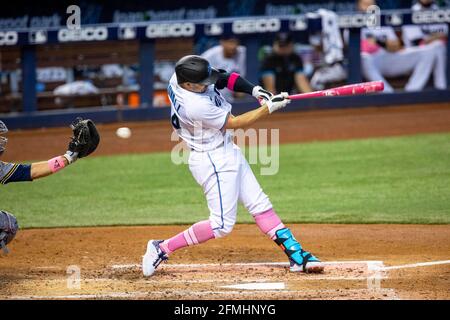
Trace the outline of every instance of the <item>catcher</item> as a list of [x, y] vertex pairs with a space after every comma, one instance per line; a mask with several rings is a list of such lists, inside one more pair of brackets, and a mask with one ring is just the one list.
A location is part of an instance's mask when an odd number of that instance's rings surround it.
[[[100, 141], [100, 136], [94, 123], [90, 120], [84, 120], [81, 118], [77, 118], [70, 126], [73, 131], [73, 135], [69, 143], [67, 152], [63, 155], [58, 156], [46, 161], [29, 164], [21, 164], [9, 163], [0, 161], [0, 184], [6, 184], [12, 182], [31, 181], [48, 176], [61, 170], [73, 163], [79, 158], [85, 157], [95, 151]], [[17, 219], [11, 214], [5, 211], [0, 211], [0, 248], [6, 253], [8, 253], [6, 245], [14, 239], [18, 229]], [[6, 137], [8, 130], [5, 124], [0, 119], [0, 158], [5, 151], [8, 139]]]

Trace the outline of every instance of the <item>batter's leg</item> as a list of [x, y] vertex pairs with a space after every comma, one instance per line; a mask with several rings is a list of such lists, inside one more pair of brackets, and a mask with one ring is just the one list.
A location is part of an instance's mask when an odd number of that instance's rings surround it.
[[147, 250], [143, 258], [143, 272], [145, 276], [151, 276], [157, 267], [162, 261], [167, 260], [169, 255], [175, 251], [185, 247], [200, 244], [212, 239], [225, 236], [231, 232], [236, 221], [237, 207], [239, 188], [238, 180], [239, 166], [235, 161], [235, 156], [232, 151], [228, 152], [204, 153], [196, 155], [191, 154], [190, 163], [190, 169], [193, 176], [203, 189], [210, 212], [209, 220], [202, 221], [195, 224], [186, 230], [166, 240], [150, 240], [147, 246]]
[[202, 186], [209, 210], [210, 214], [209, 218], [214, 234], [216, 238], [223, 237], [229, 234], [232, 230], [236, 221], [238, 204], [239, 186], [238, 181], [239, 165], [235, 160], [235, 153], [240, 150], [229, 149], [219, 150], [220, 151], [205, 153], [200, 164], [192, 162], [190, 165], [190, 169], [197, 182]]
[[238, 176], [238, 164], [234, 162], [233, 154], [235, 150], [228, 150], [230, 151], [205, 153], [198, 155], [198, 159], [193, 157], [190, 161], [190, 168], [192, 175], [202, 188], [204, 192], [210, 213], [209, 220], [199, 222], [177, 235], [161, 243], [160, 247], [166, 254], [170, 254], [176, 250], [188, 246], [199, 244], [211, 239], [225, 236], [231, 232], [236, 221], [237, 208], [239, 185], [237, 184]]
[[178, 234], [169, 239], [165, 240], [159, 244], [160, 247], [163, 252], [168, 255], [177, 250], [185, 247], [199, 244], [215, 238], [214, 233], [209, 220], [205, 220], [196, 223], [189, 228]]
[[[208, 166], [203, 166], [196, 171], [194, 177], [201, 182], [210, 212], [209, 220], [202, 221], [195, 224], [186, 230], [169, 239], [165, 240], [159, 244], [162, 251], [168, 255], [179, 249], [189, 246], [196, 245], [207, 241], [211, 239], [225, 236], [231, 232], [235, 223], [237, 210], [238, 192], [236, 185], [237, 174], [236, 170], [226, 171], [216, 171], [222, 166], [214, 164], [210, 176], [203, 180], [208, 173]], [[196, 174], [201, 172], [201, 176]]]
[[260, 230], [281, 247], [281, 248], [289, 258], [291, 271], [314, 272], [322, 272], [324, 268], [322, 263], [310, 253], [304, 250], [300, 244], [293, 235], [290, 229], [285, 226], [272, 207], [270, 200], [263, 191], [246, 160], [243, 158], [241, 167], [239, 199], [254, 218], [256, 223]]
[[151, 276], [160, 263], [168, 259], [169, 254], [177, 250], [185, 247], [202, 243], [214, 238], [214, 234], [209, 220], [205, 220], [192, 225], [191, 227], [167, 240], [150, 240], [147, 245], [147, 249], [144, 255], [142, 264], [143, 268], [143, 272], [145, 276]]

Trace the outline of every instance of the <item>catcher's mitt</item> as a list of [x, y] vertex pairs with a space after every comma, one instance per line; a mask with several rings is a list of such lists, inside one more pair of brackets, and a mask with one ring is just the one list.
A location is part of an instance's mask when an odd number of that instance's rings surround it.
[[0, 249], [2, 249], [6, 255], [9, 251], [6, 246], [6, 245], [12, 241], [16, 234], [19, 227], [18, 224], [17, 219], [11, 214], [5, 211], [0, 210]]
[[69, 145], [69, 151], [78, 153], [78, 158], [82, 158], [87, 156], [96, 150], [100, 141], [100, 136], [95, 125], [93, 121], [89, 119], [84, 120], [79, 116], [71, 125], [73, 132], [73, 136]]

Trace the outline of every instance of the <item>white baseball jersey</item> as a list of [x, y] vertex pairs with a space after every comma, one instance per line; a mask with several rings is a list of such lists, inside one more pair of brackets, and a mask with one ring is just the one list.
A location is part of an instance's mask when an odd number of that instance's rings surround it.
[[224, 128], [232, 107], [224, 98], [214, 85], [210, 85], [204, 93], [196, 93], [183, 89], [177, 82], [175, 73], [169, 81], [168, 92], [171, 103], [171, 109], [172, 125], [179, 135], [188, 145], [192, 149], [198, 151], [208, 151], [213, 150], [223, 144], [228, 135]]
[[231, 58], [224, 57], [223, 48], [220, 44], [209, 49], [202, 54], [202, 57], [208, 60], [212, 66], [218, 69], [223, 69], [230, 73], [235, 72], [240, 74], [245, 77], [246, 69], [246, 48], [243, 46], [238, 46], [236, 55]]
[[446, 35], [448, 34], [448, 24], [433, 24], [431, 25], [408, 25], [402, 26], [402, 39], [405, 47], [410, 47], [414, 46], [416, 41], [427, 40], [430, 36], [430, 35], [438, 33]]
[[[422, 40], [426, 40], [430, 35], [438, 33], [448, 35], [448, 26], [445, 22], [441, 24], [435, 24], [413, 25], [407, 25], [402, 27], [402, 39], [404, 43], [405, 47], [410, 47], [415, 45], [414, 42]], [[434, 10], [440, 9], [435, 3], [429, 8], [423, 7], [420, 3], [416, 3], [410, 8], [414, 11], [420, 11], [429, 9]]]
[[[246, 73], [246, 48], [243, 46], [238, 46], [236, 55], [231, 58], [224, 57], [223, 48], [220, 44], [209, 49], [202, 54], [202, 57], [209, 61], [212, 66], [217, 69], [221, 69], [225, 70], [230, 73], [235, 72], [245, 77]], [[221, 92], [226, 99], [233, 102], [233, 93], [225, 87]]]
[[268, 197], [263, 191], [239, 147], [233, 143], [230, 133], [224, 130], [224, 126], [231, 111], [231, 105], [223, 97], [214, 85], [210, 85], [204, 93], [194, 93], [179, 87], [174, 73], [169, 83], [168, 92], [171, 103], [171, 123], [178, 134], [192, 149], [189, 156], [189, 168], [194, 178], [204, 191], [210, 214], [209, 218], [215, 237], [221, 237], [231, 232], [236, 221], [238, 205], [239, 201], [244, 205], [251, 215], [255, 216], [272, 208], [272, 205]]

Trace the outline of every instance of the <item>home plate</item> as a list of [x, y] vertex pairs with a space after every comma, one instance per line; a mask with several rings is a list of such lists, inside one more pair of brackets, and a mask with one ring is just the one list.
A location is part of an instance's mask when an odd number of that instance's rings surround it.
[[265, 283], [246, 283], [234, 285], [232, 285], [220, 286], [223, 288], [235, 289], [248, 290], [281, 290], [285, 289], [285, 284], [282, 282], [274, 282], [270, 283], [269, 282]]

